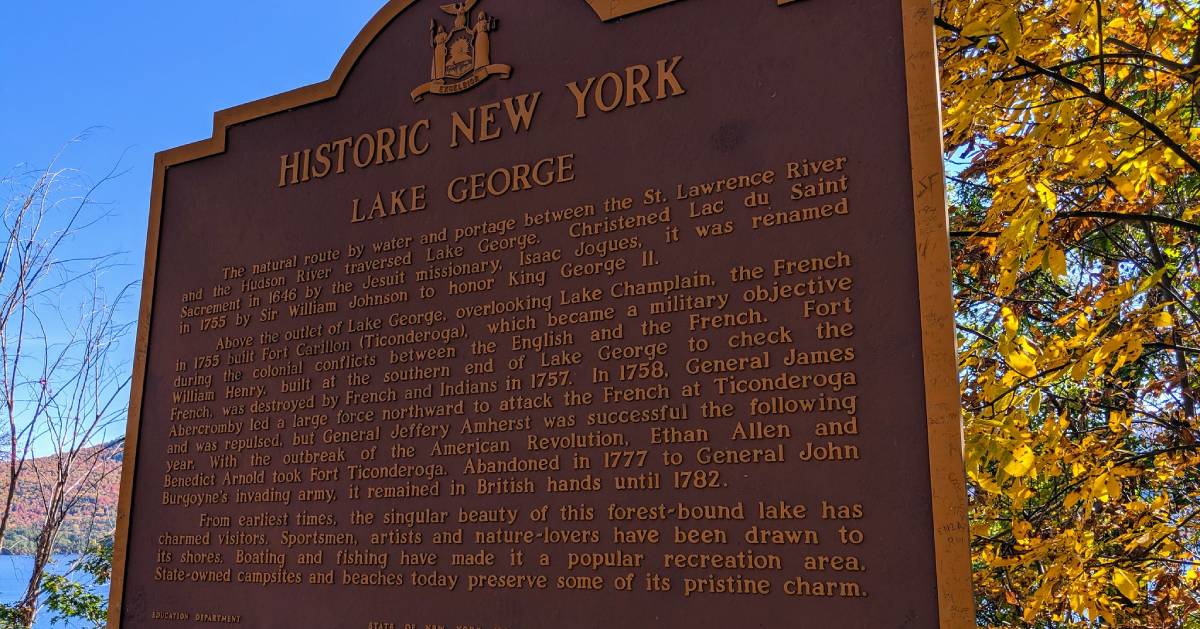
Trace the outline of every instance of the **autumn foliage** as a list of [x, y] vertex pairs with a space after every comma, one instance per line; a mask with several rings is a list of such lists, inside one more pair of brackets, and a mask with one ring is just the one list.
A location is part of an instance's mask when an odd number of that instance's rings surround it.
[[[86, 475], [76, 470], [70, 476], [70, 482], [83, 488], [76, 503], [70, 508], [59, 531], [56, 552], [75, 555], [82, 553], [97, 539], [110, 534], [115, 528], [121, 469], [122, 441], [84, 449], [80, 455], [87, 457], [99, 457], [98, 473]], [[47, 517], [47, 498], [53, 491], [52, 485], [58, 465], [57, 455], [29, 460], [23, 470], [15, 493], [10, 520], [5, 535], [4, 552], [19, 555], [32, 555], [36, 549], [37, 537]], [[0, 488], [5, 485], [0, 478]]]
[[942, 70], [945, 138], [954, 205], [951, 214], [973, 538], [979, 625], [990, 627], [1200, 627], [1200, 441], [1200, 115], [1200, 4], [1193, 0], [1052, 0], [939, 0], [935, 5]]

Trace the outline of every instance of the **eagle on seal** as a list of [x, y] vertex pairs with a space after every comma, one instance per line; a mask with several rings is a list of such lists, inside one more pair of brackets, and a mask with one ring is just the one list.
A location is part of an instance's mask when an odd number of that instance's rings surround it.
[[469, 14], [472, 8], [477, 4], [478, 0], [465, 0], [463, 1], [441, 6], [441, 10], [455, 17], [454, 30], [466, 28]]

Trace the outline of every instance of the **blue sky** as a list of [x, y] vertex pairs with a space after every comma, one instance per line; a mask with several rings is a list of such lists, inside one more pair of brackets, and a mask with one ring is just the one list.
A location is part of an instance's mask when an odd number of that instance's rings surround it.
[[[92, 128], [86, 140], [68, 147], [57, 165], [78, 170], [85, 179], [98, 180], [119, 164], [122, 175], [99, 190], [97, 199], [107, 204], [112, 216], [90, 230], [73, 248], [89, 254], [122, 250], [122, 266], [108, 273], [104, 283], [114, 289], [141, 277], [153, 159], [156, 152], [211, 136], [213, 112], [326, 79], [344, 50], [384, 2], [380, 0], [206, 0], [199, 2], [132, 0], [45, 0], [37, 2], [7, 2], [0, 12], [0, 166], [0, 176], [44, 166], [73, 138]], [[125, 307], [129, 319], [136, 317], [136, 302]]]
[[[57, 166], [77, 170], [81, 184], [89, 185], [117, 167], [122, 173], [96, 193], [109, 215], [70, 245], [69, 255], [79, 257], [122, 252], [100, 282], [109, 295], [141, 279], [154, 153], [211, 136], [213, 112], [327, 79], [347, 46], [383, 4], [385, 0], [206, 0], [199, 2], [132, 0], [45, 0], [37, 2], [7, 2], [0, 12], [0, 180], [43, 167], [61, 151]], [[140, 291], [135, 290], [117, 314], [123, 321], [136, 321]], [[133, 333], [119, 349], [132, 366]], [[125, 433], [123, 424], [111, 426], [103, 439]], [[33, 447], [38, 455], [49, 453], [48, 444], [39, 439]], [[61, 304], [69, 314], [77, 310], [73, 302]], [[70, 142], [87, 131], [85, 141]]]

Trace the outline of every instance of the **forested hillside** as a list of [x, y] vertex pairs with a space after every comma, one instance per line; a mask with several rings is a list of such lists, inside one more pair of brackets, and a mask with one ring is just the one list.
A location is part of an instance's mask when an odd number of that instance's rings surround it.
[[[105, 451], [102, 457], [102, 469], [90, 486], [80, 493], [81, 497], [62, 526], [57, 551], [68, 553], [81, 552], [92, 540], [109, 535], [115, 527], [123, 450], [121, 441], [92, 448]], [[50, 495], [49, 488], [56, 478], [56, 461], [54, 457], [44, 457], [27, 462], [19, 481], [9, 526], [4, 542], [4, 554], [29, 554], [33, 552], [37, 534], [42, 528], [46, 512], [46, 501]], [[82, 456], [87, 458], [92, 452], [83, 452]], [[76, 477], [70, 482], [80, 482]], [[0, 488], [7, 484], [0, 481]]]

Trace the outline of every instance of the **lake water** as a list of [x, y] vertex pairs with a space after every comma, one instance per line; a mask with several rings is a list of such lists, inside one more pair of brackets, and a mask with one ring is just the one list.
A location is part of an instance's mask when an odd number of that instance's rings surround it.
[[[32, 571], [33, 561], [31, 557], [23, 556], [0, 556], [0, 602], [7, 603], [15, 602], [23, 595]], [[89, 625], [76, 621], [64, 623], [51, 624], [51, 613], [43, 611], [35, 624], [35, 629], [87, 629]], [[61, 569], [68, 564], [71, 558], [65, 557], [56, 560], [55, 564]], [[97, 593], [107, 594], [107, 586], [102, 586]]]

